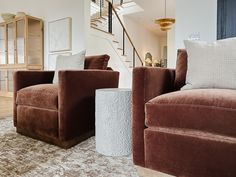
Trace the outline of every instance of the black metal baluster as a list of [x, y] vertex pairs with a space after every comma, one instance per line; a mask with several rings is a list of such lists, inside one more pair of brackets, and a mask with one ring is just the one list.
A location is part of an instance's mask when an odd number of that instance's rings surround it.
[[102, 0], [100, 0], [100, 19], [102, 16]]
[[135, 48], [133, 48], [133, 68], [135, 68]]
[[109, 2], [108, 11], [108, 32], [111, 33], [112, 33], [112, 8], [113, 6], [111, 2]]
[[123, 28], [123, 57], [125, 54], [125, 30]]

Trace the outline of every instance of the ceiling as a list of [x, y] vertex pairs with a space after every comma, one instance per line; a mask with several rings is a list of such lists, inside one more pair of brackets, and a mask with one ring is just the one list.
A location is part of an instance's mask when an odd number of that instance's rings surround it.
[[[136, 3], [143, 9], [143, 11], [127, 15], [129, 17], [141, 23], [141, 25], [145, 25], [146, 27], [160, 36], [166, 36], [166, 32], [161, 31], [159, 27], [159, 26], [154, 23], [155, 19], [162, 18], [164, 17], [165, 11], [165, 0], [132, 0]], [[167, 17], [175, 18], [175, 0], [166, 0], [167, 6]]]

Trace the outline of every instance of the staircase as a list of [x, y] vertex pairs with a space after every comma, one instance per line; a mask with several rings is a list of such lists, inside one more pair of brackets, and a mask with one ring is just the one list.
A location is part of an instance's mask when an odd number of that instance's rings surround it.
[[[105, 0], [92, 0], [91, 3], [91, 20], [90, 24], [91, 28], [92, 28], [111, 35], [110, 39], [114, 48], [119, 56], [119, 57], [131, 73], [132, 69], [136, 66], [138, 61], [142, 66], [143, 64], [142, 60], [133, 43], [119, 16], [126, 10], [136, 4], [133, 1], [127, 0], [120, 3], [113, 4], [109, 1]], [[117, 24], [120, 25], [119, 28], [122, 28], [122, 32], [120, 32], [124, 34], [114, 34], [114, 32], [113, 28], [117, 28]], [[116, 20], [116, 26], [112, 23]], [[128, 53], [132, 56], [126, 56], [127, 52]], [[126, 47], [128, 42], [130, 47]]]

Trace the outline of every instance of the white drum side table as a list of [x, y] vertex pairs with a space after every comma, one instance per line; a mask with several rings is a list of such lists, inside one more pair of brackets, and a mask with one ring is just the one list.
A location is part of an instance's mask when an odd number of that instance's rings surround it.
[[96, 131], [95, 135], [96, 143], [96, 150], [100, 153], [104, 155], [111, 156], [122, 156], [129, 155], [131, 152], [131, 93], [131, 89], [97, 89], [96, 92], [96, 111], [95, 115], [96, 119]]

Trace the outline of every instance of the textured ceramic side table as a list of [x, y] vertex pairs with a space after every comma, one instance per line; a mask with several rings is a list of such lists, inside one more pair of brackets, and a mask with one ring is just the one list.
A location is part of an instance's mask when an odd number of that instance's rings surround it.
[[96, 138], [95, 136], [96, 142], [96, 150], [100, 153], [104, 155], [111, 156], [122, 156], [129, 155], [131, 152], [131, 93], [131, 89], [97, 89], [96, 92]]

